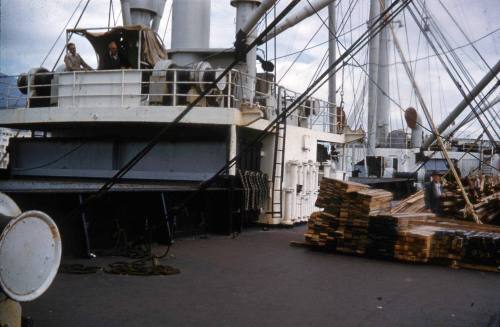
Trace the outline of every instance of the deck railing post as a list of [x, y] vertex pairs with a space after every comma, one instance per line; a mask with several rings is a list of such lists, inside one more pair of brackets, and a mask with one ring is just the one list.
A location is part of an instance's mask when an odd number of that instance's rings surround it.
[[177, 104], [177, 70], [174, 70], [173, 83], [173, 106], [176, 106]]

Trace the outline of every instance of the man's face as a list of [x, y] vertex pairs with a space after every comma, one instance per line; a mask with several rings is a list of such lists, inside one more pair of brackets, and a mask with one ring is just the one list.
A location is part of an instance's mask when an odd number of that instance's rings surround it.
[[441, 179], [440, 175], [433, 175], [432, 178], [433, 182], [440, 183]]
[[69, 52], [74, 55], [76, 53], [76, 49], [75, 45], [70, 45], [68, 48]]
[[117, 53], [117, 45], [115, 43], [111, 43], [109, 46], [109, 50], [112, 55], [116, 55]]

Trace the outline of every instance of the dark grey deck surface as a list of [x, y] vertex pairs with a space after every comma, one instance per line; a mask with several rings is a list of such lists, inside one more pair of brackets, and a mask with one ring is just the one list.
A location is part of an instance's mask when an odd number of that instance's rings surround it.
[[[500, 310], [500, 274], [450, 269], [445, 267], [405, 264], [323, 253], [288, 246], [290, 240], [301, 240], [305, 227], [270, 231], [248, 230], [236, 239], [214, 236], [207, 240], [179, 239], [171, 252], [173, 256], [164, 262], [181, 269], [181, 275], [158, 277], [140, 277], [118, 276], [101, 273], [90, 275], [58, 275], [52, 287], [38, 300], [23, 305], [24, 314], [33, 317], [36, 327], [49, 326], [308, 326], [486, 326], [492, 315]], [[113, 259], [105, 258], [89, 262], [96, 265]]]

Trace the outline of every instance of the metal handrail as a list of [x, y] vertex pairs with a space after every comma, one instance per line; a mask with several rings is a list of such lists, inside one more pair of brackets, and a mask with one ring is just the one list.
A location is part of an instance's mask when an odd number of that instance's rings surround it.
[[[183, 79], [180, 75], [190, 75], [200, 73], [196, 69], [182, 68], [176, 68], [158, 71], [147, 69], [101, 70], [86, 71], [38, 73], [37, 76], [49, 75], [53, 77], [50, 83], [33, 85], [31, 75], [27, 75], [26, 95], [21, 94], [18, 90], [17, 83], [13, 83], [12, 79], [20, 76], [0, 76], [0, 82], [3, 92], [0, 96], [0, 104], [9, 109], [14, 109], [22, 107], [31, 107], [34, 100], [44, 100], [49, 102], [48, 106], [57, 107], [61, 106], [60, 102], [77, 108], [79, 100], [86, 99], [108, 97], [116, 99], [119, 106], [128, 106], [125, 102], [133, 98], [139, 106], [153, 106], [164, 105], [163, 99], [170, 98], [169, 106], [184, 105], [187, 97], [196, 95], [188, 92], [195, 88], [199, 89], [212, 83], [208, 81], [193, 81], [187, 78]], [[327, 101], [310, 96], [287, 118], [292, 122], [303, 127], [325, 131], [330, 131], [332, 114], [327, 110], [332, 105]], [[300, 94], [263, 78], [255, 77], [256, 83], [264, 83], [266, 90], [255, 90], [255, 102], [265, 113], [269, 119], [274, 118], [277, 112], [281, 112], [286, 106], [294, 101]], [[217, 90], [207, 95], [207, 99], [214, 99], [218, 102], [212, 102], [211, 106], [226, 108], [238, 107], [244, 101], [242, 96], [245, 92], [245, 85], [240, 81], [248, 76], [239, 70], [231, 70], [227, 76], [225, 89]], [[115, 81], [94, 79], [89, 81], [85, 76], [96, 76], [100, 74], [117, 73], [121, 74], [120, 78]], [[41, 88], [52, 89], [48, 95], [40, 95], [35, 92]], [[158, 75], [159, 71], [166, 75], [171, 74], [173, 80], [161, 79]], [[73, 76], [70, 84], [60, 82], [68, 75]], [[129, 80], [127, 74], [141, 73]], [[109, 93], [105, 93], [100, 86], [109, 88]], [[216, 72], [220, 70], [213, 69], [205, 72]], [[86, 94], [80, 90], [86, 87]], [[338, 129], [342, 123], [337, 123]], [[70, 103], [63, 99], [69, 99]], [[144, 76], [148, 78], [143, 80]]]

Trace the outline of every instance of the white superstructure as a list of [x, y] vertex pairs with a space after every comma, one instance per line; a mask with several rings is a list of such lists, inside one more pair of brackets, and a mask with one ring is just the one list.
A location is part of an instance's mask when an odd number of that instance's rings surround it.
[[[363, 137], [363, 131], [354, 132], [342, 124], [343, 117], [332, 119], [332, 103], [309, 96], [285, 119], [268, 131], [268, 125], [301, 94], [273, 83], [273, 72], [256, 73], [255, 49], [247, 53], [246, 60], [231, 70], [177, 125], [172, 123], [181, 112], [212, 83], [234, 59], [234, 51], [209, 48], [208, 34], [210, 9], [210, 0], [183, 1], [175, 0], [173, 6], [172, 49], [163, 51], [151, 30], [157, 21], [155, 15], [144, 17], [155, 12], [140, 8], [141, 1], [123, 1], [122, 8], [136, 11], [130, 15], [124, 14], [125, 22], [151, 21], [151, 26], [128, 26], [102, 30], [80, 29], [68, 31], [88, 38], [99, 57], [106, 56], [108, 41], [113, 40], [128, 53], [132, 69], [106, 70], [67, 72], [62, 67], [53, 72], [35, 68], [19, 78], [20, 89], [27, 97], [26, 106], [14, 106], [0, 111], [0, 120], [4, 126], [52, 133], [50, 137], [16, 141], [13, 147], [16, 157], [11, 163], [11, 174], [14, 179], [44, 178], [48, 179], [69, 178], [78, 180], [77, 185], [85, 180], [109, 178], [143, 148], [160, 127], [172, 125], [174, 130], [161, 138], [153, 149], [122, 178], [126, 180], [161, 181], [168, 190], [172, 182], [199, 182], [208, 179], [236, 155], [240, 156], [236, 165], [227, 170], [227, 175], [237, 179], [243, 176], [267, 176], [267, 199], [249, 207], [260, 212], [259, 222], [271, 224], [290, 224], [305, 221], [314, 209], [320, 175], [347, 177], [340, 167], [331, 172], [331, 164], [318, 156], [318, 143], [325, 143], [340, 148]], [[248, 23], [243, 17], [251, 16], [260, 5], [260, 1], [232, 1], [237, 10], [238, 28]], [[249, 193], [264, 190], [250, 178], [245, 186]], [[198, 8], [196, 22], [185, 17], [194, 8]], [[264, 135], [248, 152], [243, 149], [260, 135]], [[160, 6], [147, 0], [144, 6]], [[190, 38], [189, 32], [204, 31]]]

